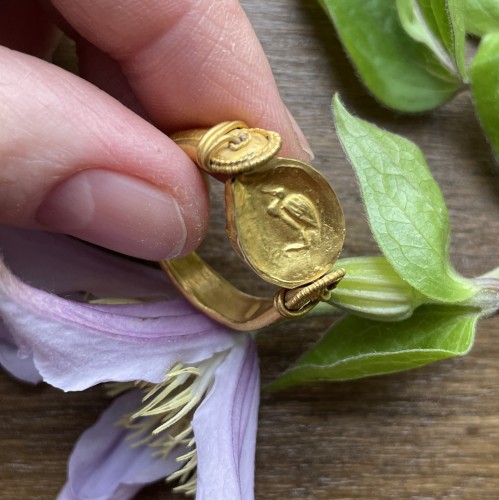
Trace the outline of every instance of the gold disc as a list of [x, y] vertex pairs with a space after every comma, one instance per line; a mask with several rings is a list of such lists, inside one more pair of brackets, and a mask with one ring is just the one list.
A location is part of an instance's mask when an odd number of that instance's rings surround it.
[[233, 246], [238, 253], [262, 279], [284, 288], [294, 288], [314, 281], [329, 271], [340, 254], [345, 236], [345, 226], [343, 213], [335, 193], [325, 178], [316, 170], [303, 162], [286, 158], [274, 158], [254, 172], [241, 174], [226, 181], [227, 231]]

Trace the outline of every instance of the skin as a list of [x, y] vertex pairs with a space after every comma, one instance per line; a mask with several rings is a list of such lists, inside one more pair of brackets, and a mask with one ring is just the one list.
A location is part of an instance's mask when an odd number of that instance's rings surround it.
[[[247, 18], [238, 2], [233, 0], [95, 0], [85, 2], [70, 0], [4, 0], [0, 6], [0, 150], [0, 224], [66, 233], [123, 253], [147, 259], [176, 257], [194, 251], [207, 230], [209, 206], [207, 189], [199, 170], [166, 134], [195, 127], [208, 127], [224, 120], [243, 120], [249, 125], [278, 131], [284, 140], [281, 154], [309, 161], [308, 145], [280, 98], [269, 64]], [[50, 53], [58, 41], [59, 29], [76, 41], [80, 75], [76, 76], [50, 63]]]

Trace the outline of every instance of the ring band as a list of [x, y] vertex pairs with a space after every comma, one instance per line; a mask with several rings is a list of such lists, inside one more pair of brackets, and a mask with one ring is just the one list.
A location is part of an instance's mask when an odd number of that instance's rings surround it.
[[227, 233], [236, 252], [263, 280], [281, 287], [273, 298], [259, 297], [242, 292], [217, 273], [196, 252], [179, 259], [161, 261], [160, 264], [172, 281], [193, 305], [218, 322], [239, 330], [255, 330], [287, 318], [291, 319], [304, 315], [322, 300], [327, 300], [329, 295], [345, 274], [343, 269], [332, 270], [343, 245], [345, 234], [344, 216], [336, 195], [326, 179], [310, 165], [297, 160], [276, 156], [281, 144], [279, 133], [256, 128], [249, 128], [243, 121], [222, 122], [209, 129], [195, 129], [175, 134], [171, 137], [201, 169], [213, 175], [225, 175]]

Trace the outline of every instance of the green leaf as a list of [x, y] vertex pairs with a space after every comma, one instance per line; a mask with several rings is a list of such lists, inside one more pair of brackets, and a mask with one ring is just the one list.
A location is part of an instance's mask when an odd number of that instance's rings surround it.
[[466, 354], [472, 347], [475, 329], [480, 313], [460, 310], [453, 307], [432, 305], [419, 308], [412, 317], [404, 321], [391, 323], [374, 321], [356, 316], [348, 316], [334, 325], [317, 344], [306, 353], [276, 381], [268, 389], [275, 390], [307, 382], [322, 380], [348, 380], [403, 371], [447, 358]]
[[332, 293], [329, 303], [334, 306], [368, 318], [384, 321], [399, 321], [410, 317], [415, 309], [423, 303], [423, 296], [408, 283], [400, 278], [388, 261], [382, 257], [356, 257], [337, 260], [336, 266], [346, 269], [346, 274], [338, 286]]
[[[432, 8], [436, 23], [438, 25], [440, 36], [452, 57], [459, 73], [462, 78], [467, 82], [466, 51], [466, 42], [465, 13], [463, 0], [449, 0], [445, 1], [441, 0], [436, 1], [430, 0], [420, 0], [420, 4], [430, 4]], [[434, 8], [439, 2], [444, 5], [438, 8]], [[443, 15], [444, 7], [446, 16]]]
[[472, 98], [481, 124], [496, 155], [499, 159], [499, 32], [486, 34], [482, 39], [477, 52], [470, 66], [470, 78]]
[[387, 106], [401, 111], [416, 112], [434, 109], [449, 100], [463, 85], [460, 79], [440, 62], [429, 48], [410, 37], [402, 27], [394, 0], [319, 0], [333, 22], [344, 46], [364, 83], [374, 96]]
[[490, 32], [499, 31], [499, 4], [498, 0], [464, 0], [465, 8], [465, 21], [466, 31], [478, 36], [482, 36]]
[[65, 35], [62, 35], [59, 42], [52, 55], [52, 63], [64, 69], [77, 75], [79, 74], [78, 57], [76, 50], [76, 45], [74, 41]]
[[461, 0], [396, 0], [397, 8], [402, 25], [408, 34], [415, 40], [424, 44], [432, 51], [443, 66], [448, 68], [450, 72], [464, 79], [466, 75], [465, 52], [465, 34], [463, 4]]
[[406, 281], [426, 297], [436, 301], [455, 303], [469, 299], [478, 289], [469, 281], [458, 275], [450, 264], [449, 251], [450, 228], [445, 203], [439, 188], [430, 173], [421, 151], [415, 144], [350, 115], [338, 98], [334, 97], [334, 113], [338, 135], [358, 178], [372, 232], [384, 255], [402, 279]]

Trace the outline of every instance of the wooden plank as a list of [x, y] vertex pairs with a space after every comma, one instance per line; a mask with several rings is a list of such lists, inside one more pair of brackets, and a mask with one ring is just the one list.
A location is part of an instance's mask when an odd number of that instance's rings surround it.
[[[374, 499], [397, 498], [496, 499], [499, 495], [499, 363], [499, 320], [495, 318], [480, 323], [475, 347], [468, 357], [446, 361], [407, 373], [348, 383], [322, 384], [292, 389], [276, 394], [262, 393], [256, 461], [256, 499]], [[336, 138], [329, 109], [333, 92], [339, 92], [351, 111], [415, 141], [422, 148], [447, 200], [453, 228], [452, 251], [454, 265], [464, 274], [473, 277], [498, 265], [499, 205], [499, 172], [476, 120], [468, 93], [464, 93], [446, 106], [428, 115], [405, 116], [383, 109], [366, 92], [356, 78], [327, 18], [314, 1], [288, 0], [244, 0], [244, 6], [267, 53], [285, 102], [309, 139], [316, 156], [314, 163], [332, 182], [346, 213], [347, 235], [344, 256], [378, 253], [369, 233], [355, 179]], [[98, 388], [83, 393], [65, 394], [46, 386], [28, 388], [0, 373], [0, 447], [0, 499], [52, 499], [64, 482], [67, 456], [79, 434], [94, 421], [108, 402]], [[304, 320], [261, 335], [258, 339], [263, 383], [270, 382], [311, 343], [331, 321], [322, 319]], [[259, 291], [263, 286], [247, 271], [227, 245], [219, 245], [224, 233], [220, 188], [214, 189], [214, 223], [203, 249], [208, 259], [236, 276], [236, 282]], [[161, 484], [143, 490], [138, 499], [177, 499], [182, 497], [168, 493], [168, 488]]]

